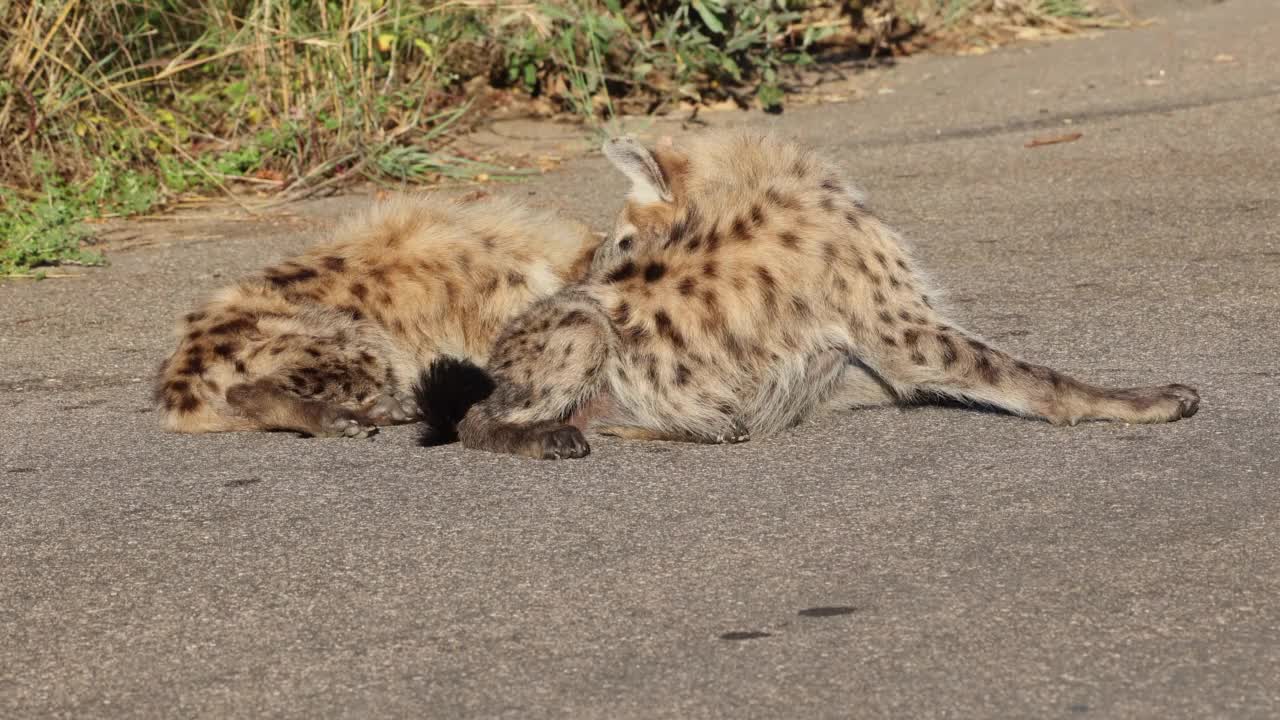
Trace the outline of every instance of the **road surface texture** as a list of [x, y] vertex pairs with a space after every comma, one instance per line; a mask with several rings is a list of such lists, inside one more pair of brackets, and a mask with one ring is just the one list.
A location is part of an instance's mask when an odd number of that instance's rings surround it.
[[[1071, 428], [963, 409], [884, 409], [837, 414], [767, 440], [715, 447], [593, 439], [593, 455], [583, 461], [539, 462], [450, 448], [415, 448], [413, 428], [391, 429], [368, 441], [303, 440], [285, 434], [163, 435], [148, 402], [149, 373], [171, 346], [171, 322], [207, 292], [321, 236], [327, 215], [359, 204], [350, 198], [299, 209], [312, 223], [226, 225], [225, 237], [191, 237], [198, 224], [171, 221], [166, 241], [111, 255], [112, 265], [77, 278], [0, 286], [0, 717], [17, 717], [931, 718], [1280, 718], [1280, 76], [1280, 7], [1271, 0], [1155, 1], [1136, 8], [1161, 20], [1145, 28], [974, 57], [914, 59], [878, 75], [866, 100], [751, 118], [823, 147], [869, 190], [874, 207], [908, 234], [967, 325], [1014, 352], [1094, 381], [1120, 385], [1178, 381], [1198, 386], [1204, 399], [1197, 417], [1166, 426], [1087, 425]], [[624, 181], [595, 156], [510, 191], [573, 210], [604, 229], [617, 208]], [[1078, 141], [1028, 149], [1028, 140], [1080, 132]]]

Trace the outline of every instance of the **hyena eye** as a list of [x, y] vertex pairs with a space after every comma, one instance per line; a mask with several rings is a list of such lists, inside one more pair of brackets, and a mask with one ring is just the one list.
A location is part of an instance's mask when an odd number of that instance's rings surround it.
[[624, 252], [630, 250], [633, 244], [633, 234], [628, 234], [621, 237], [617, 242], [617, 247]]

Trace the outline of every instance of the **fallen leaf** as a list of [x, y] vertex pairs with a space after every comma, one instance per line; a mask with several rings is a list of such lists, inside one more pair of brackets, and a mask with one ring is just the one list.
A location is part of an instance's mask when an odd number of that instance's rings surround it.
[[1235, 62], [1234, 56], [1224, 53], [1219, 53], [1213, 58], [1213, 62], [1218, 63], [1231, 63]]
[[1062, 135], [1049, 137], [1034, 138], [1025, 144], [1025, 148], [1032, 148], [1049, 145], [1072, 142], [1076, 141], [1083, 137], [1083, 133], [1079, 132], [1075, 132]]

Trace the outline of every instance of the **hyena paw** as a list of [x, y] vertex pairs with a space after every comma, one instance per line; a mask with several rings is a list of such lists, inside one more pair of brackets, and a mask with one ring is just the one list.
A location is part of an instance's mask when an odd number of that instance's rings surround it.
[[750, 431], [743, 425], [739, 422], [735, 421], [734, 425], [726, 432], [717, 435], [713, 438], [713, 442], [719, 444], [735, 444], [745, 442], [750, 440]]
[[1091, 419], [1140, 424], [1172, 422], [1192, 416], [1198, 411], [1200, 399], [1197, 390], [1184, 385], [1172, 384], [1170, 385], [1117, 389], [1104, 391], [1095, 403], [1093, 410], [1078, 411], [1067, 414], [1048, 413], [1046, 417], [1056, 425], [1074, 425], [1083, 420]]
[[590, 448], [585, 438], [579, 429], [571, 425], [564, 425], [548, 429], [539, 434], [534, 441], [534, 448], [535, 456], [544, 459], [556, 459], [579, 458], [584, 457], [589, 454]]
[[337, 408], [335, 413], [322, 424], [323, 432], [317, 434], [324, 437], [335, 437], [359, 439], [367, 438], [377, 433], [377, 427], [357, 414], [341, 408]]
[[1200, 399], [1198, 392], [1189, 386], [1177, 384], [1132, 389], [1120, 391], [1132, 404], [1137, 415], [1133, 422], [1172, 422], [1195, 415], [1198, 411]]
[[423, 416], [421, 409], [418, 404], [413, 392], [410, 390], [398, 390], [393, 395], [395, 399], [399, 404], [402, 410], [408, 417], [410, 421], [420, 420]]
[[380, 395], [362, 410], [362, 414], [368, 422], [374, 425], [383, 426], [408, 423], [418, 418], [418, 414], [416, 404], [411, 404], [412, 410], [406, 408], [404, 403], [400, 398], [389, 395]]

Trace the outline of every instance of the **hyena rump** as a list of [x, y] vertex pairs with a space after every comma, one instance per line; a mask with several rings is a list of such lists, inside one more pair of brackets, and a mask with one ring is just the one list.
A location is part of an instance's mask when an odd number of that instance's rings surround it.
[[724, 132], [699, 137], [679, 149], [668, 144], [651, 152], [627, 137], [606, 142], [605, 153], [633, 184], [616, 228], [604, 247], [618, 259], [598, 266], [585, 280], [535, 304], [503, 331], [489, 360], [496, 391], [468, 411], [458, 430], [466, 446], [543, 458], [583, 456], [590, 450], [579, 429], [588, 424], [603, 433], [635, 438], [722, 442], [771, 433], [798, 422], [835, 397], [858, 406], [942, 395], [1068, 425], [1089, 419], [1144, 423], [1173, 421], [1197, 412], [1197, 391], [1179, 384], [1114, 390], [1097, 387], [999, 351], [938, 312], [924, 279], [896, 234], [866, 209], [862, 196], [817, 154], [763, 134]]
[[483, 364], [500, 329], [523, 309], [585, 275], [600, 240], [579, 223], [501, 199], [460, 202], [424, 197], [399, 197], [377, 205], [339, 228], [331, 241], [224, 290], [178, 324], [179, 348], [161, 367], [155, 391], [167, 429], [179, 432], [290, 430], [308, 435], [364, 437], [376, 426], [411, 421], [421, 415], [410, 388], [425, 368], [444, 355]]

